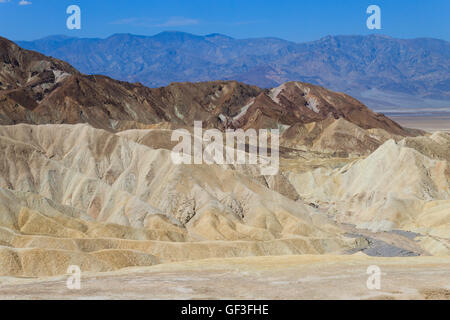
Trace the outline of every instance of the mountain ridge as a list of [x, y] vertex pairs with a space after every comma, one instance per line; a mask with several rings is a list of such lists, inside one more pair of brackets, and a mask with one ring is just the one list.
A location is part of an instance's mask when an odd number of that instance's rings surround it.
[[173, 83], [166, 87], [149, 88], [137, 83], [131, 83], [120, 81], [101, 75], [84, 75], [65, 62], [31, 51], [19, 47], [8, 39], [0, 38], [0, 60], [4, 66], [0, 73], [0, 97], [1, 101], [0, 124], [28, 123], [33, 124], [88, 123], [95, 127], [113, 131], [120, 131], [125, 129], [140, 128], [162, 122], [169, 122], [176, 125], [192, 125], [195, 120], [205, 122], [206, 126], [222, 129], [233, 128], [279, 128], [280, 125], [289, 126], [299, 123], [307, 123], [319, 121], [329, 118], [343, 118], [365, 129], [380, 128], [397, 135], [408, 136], [414, 134], [383, 115], [373, 112], [357, 100], [343, 93], [333, 92], [322, 87], [300, 82], [288, 82], [270, 90], [260, 88], [235, 81], [221, 81], [190, 83]]
[[175, 82], [194, 82], [216, 80], [236, 80], [266, 88], [273, 87], [289, 81], [309, 82], [355, 96], [373, 109], [381, 110], [393, 107], [450, 107], [450, 43], [444, 40], [429, 38], [399, 39], [381, 35], [360, 36], [356, 35], [327, 36], [315, 41], [300, 43], [274, 38], [235, 39], [225, 35], [213, 34], [201, 36], [188, 33], [172, 31], [159, 33], [152, 36], [141, 36], [130, 34], [115, 34], [104, 39], [94, 38], [62, 38], [58, 41], [46, 38], [29, 42], [17, 41], [23, 48], [35, 50], [67, 61], [83, 73], [107, 75], [116, 79], [132, 82], [140, 82], [150, 87], [159, 87]]

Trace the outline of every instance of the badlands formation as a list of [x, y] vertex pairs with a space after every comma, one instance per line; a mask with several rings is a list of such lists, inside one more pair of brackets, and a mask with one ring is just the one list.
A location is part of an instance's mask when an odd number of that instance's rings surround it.
[[[83, 75], [64, 62], [22, 49], [5, 39], [0, 39], [0, 151], [0, 281], [15, 282], [18, 278], [64, 276], [69, 265], [77, 265], [86, 273], [126, 271], [131, 267], [155, 270], [193, 268], [206, 268], [211, 258], [211, 268], [222, 261], [224, 266], [260, 257], [261, 264], [272, 264], [274, 259], [301, 266], [311, 259], [323, 264], [358, 261], [405, 265], [418, 263], [426, 271], [427, 266], [449, 271], [450, 262], [450, 134], [442, 132], [428, 133], [403, 127], [381, 114], [374, 113], [358, 101], [344, 94], [301, 82], [290, 82], [269, 91], [235, 82], [181, 83], [157, 89], [116, 81], [106, 77]], [[264, 176], [252, 165], [176, 165], [171, 161], [172, 131], [180, 127], [191, 130], [194, 119], [203, 121], [206, 127], [224, 129], [280, 129], [280, 170], [276, 176]], [[448, 273], [436, 273], [447, 283], [441, 283], [445, 298], [450, 287]]]

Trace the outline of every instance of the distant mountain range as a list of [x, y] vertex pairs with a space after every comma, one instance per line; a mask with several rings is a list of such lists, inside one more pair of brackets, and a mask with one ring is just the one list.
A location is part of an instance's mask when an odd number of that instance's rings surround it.
[[288, 81], [301, 81], [319, 85], [354, 96], [373, 109], [380, 111], [417, 108], [436, 108], [450, 107], [450, 42], [428, 38], [405, 40], [378, 35], [362, 36], [329, 36], [309, 43], [296, 43], [274, 38], [236, 39], [220, 34], [200, 36], [179, 32], [165, 32], [152, 36], [140, 36], [128, 34], [117, 34], [104, 39], [71, 38], [64, 36], [53, 36], [31, 42], [17, 41], [21, 47], [39, 52], [68, 62], [83, 73], [108, 75], [113, 78], [130, 82], [138, 82], [151, 87], [165, 86], [172, 82], [191, 82], [217, 80], [235, 80], [267, 88], [277, 86]]

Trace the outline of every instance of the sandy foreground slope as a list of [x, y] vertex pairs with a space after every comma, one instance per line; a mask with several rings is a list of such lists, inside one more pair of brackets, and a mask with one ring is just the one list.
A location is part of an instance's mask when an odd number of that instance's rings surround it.
[[[67, 276], [62, 276], [38, 280], [5, 278], [0, 279], [0, 299], [295, 299], [433, 299], [446, 300], [450, 299], [450, 257], [440, 257], [374, 258], [358, 254], [349, 256], [315, 255], [236, 258], [199, 260], [167, 264], [150, 267], [124, 269], [120, 271], [100, 274], [87, 274], [82, 276], [80, 290], [69, 290], [66, 286]], [[380, 289], [368, 289], [367, 284], [368, 276], [367, 267], [377, 265], [381, 271]]]

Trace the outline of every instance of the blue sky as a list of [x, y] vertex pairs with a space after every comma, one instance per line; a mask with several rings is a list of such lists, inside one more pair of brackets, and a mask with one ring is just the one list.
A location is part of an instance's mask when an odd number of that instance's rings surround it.
[[[327, 35], [361, 34], [380, 33], [399, 38], [432, 37], [450, 41], [450, 0], [283, 0], [274, 1], [254, 0], [133, 0], [8, 0], [0, 0], [0, 35], [13, 40], [32, 40], [55, 34], [83, 37], [106, 37], [115, 33], [130, 33], [144, 35], [151, 35], [167, 30], [176, 30], [198, 34], [221, 33], [237, 38], [268, 37], [276, 37], [298, 42], [315, 40]], [[366, 26], [367, 15], [366, 10], [371, 3], [381, 7], [382, 19], [382, 30], [368, 30]], [[82, 15], [82, 30], [67, 30], [66, 25], [67, 16], [66, 8], [73, 4], [80, 6]]]

